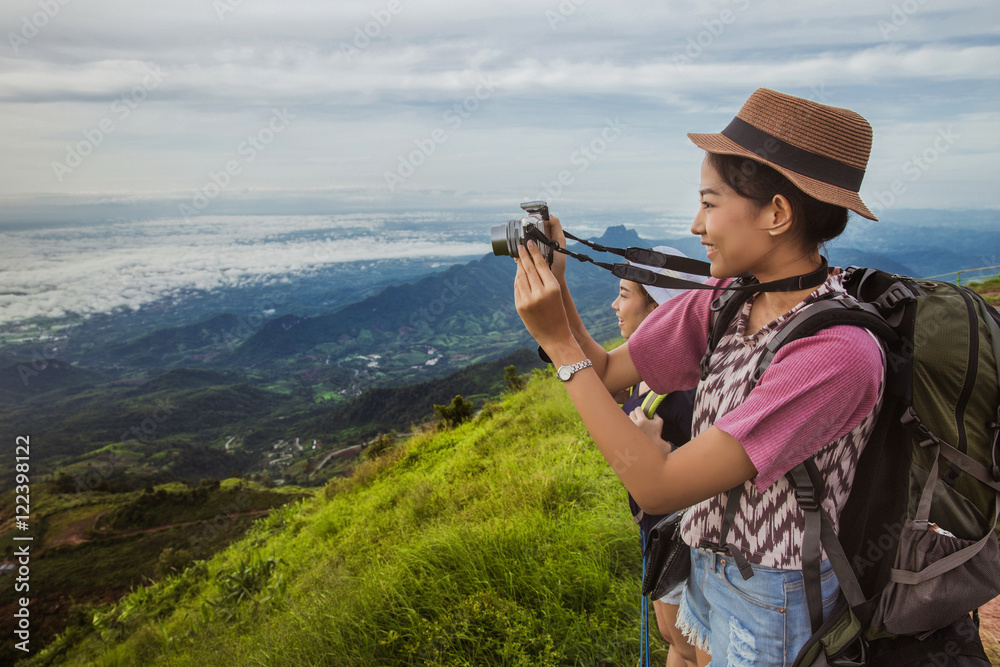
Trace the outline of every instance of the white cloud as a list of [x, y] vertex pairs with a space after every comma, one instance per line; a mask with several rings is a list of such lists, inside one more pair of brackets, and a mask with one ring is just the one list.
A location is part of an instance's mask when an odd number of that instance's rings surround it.
[[[439, 55], [424, 46], [373, 54], [347, 67], [339, 53], [321, 53], [311, 46], [267, 47], [272, 52], [261, 52], [257, 48], [229, 49], [212, 54], [210, 61], [172, 64], [148, 60], [100, 60], [55, 68], [51, 63], [0, 57], [0, 97], [9, 101], [97, 100], [111, 102], [150, 81], [150, 73], [161, 73], [164, 102], [179, 98], [208, 102], [249, 100], [279, 102], [296, 105], [320, 103], [335, 107], [369, 107], [382, 98], [422, 103], [463, 97], [472, 93], [484, 79], [496, 80], [506, 94], [534, 94], [543, 97], [580, 93], [608, 96], [627, 94], [649, 95], [669, 101], [680, 97], [697, 98], [708, 80], [715, 89], [743, 88], [748, 81], [767, 81], [774, 85], [806, 85], [810, 82], [858, 86], [914, 80], [996, 80], [1000, 73], [1000, 45], [921, 45], [881, 44], [848, 52], [826, 51], [790, 56], [785, 53], [742, 58], [737, 62], [663, 55], [638, 63], [593, 57], [570, 60], [562, 56], [544, 60], [530, 53], [508, 64], [485, 67], [491, 56], [472, 52], [466, 59], [441, 65]], [[392, 110], [369, 108], [378, 115]], [[361, 92], [362, 100], [350, 95]]]
[[[211, 1], [191, 0], [155, 4], [99, 0], [67, 3], [24, 43], [0, 45], [0, 114], [9, 159], [0, 164], [0, 197], [70, 194], [88, 202], [113, 195], [172, 201], [170, 215], [231, 160], [238, 159], [241, 172], [205, 212], [214, 215], [232, 203], [271, 196], [283, 204], [314, 197], [316, 211], [343, 204], [398, 210], [402, 206], [456, 205], [463, 194], [492, 204], [557, 176], [580, 141], [590, 141], [605, 119], [620, 116], [630, 123], [629, 132], [565, 193], [582, 206], [606, 207], [618, 197], [677, 213], [686, 191], [676, 176], [698, 160], [684, 139], [684, 131], [721, 128], [755, 87], [766, 86], [805, 96], [825, 95], [829, 103], [858, 109], [874, 123], [877, 147], [895, 144], [902, 124], [939, 124], [993, 110], [1000, 88], [1000, 6], [993, 0], [963, 0], [947, 3], [851, 0], [790, 3], [777, 0], [628, 1], [465, 3], [425, 0], [372, 1], [227, 2], [234, 9], [220, 15]], [[997, 206], [979, 157], [964, 159], [971, 147], [957, 146], [950, 176], [979, 186], [972, 206]], [[242, 142], [262, 128], [274, 108], [289, 108], [296, 121], [252, 161], [238, 153]], [[384, 176], [437, 128], [448, 134], [403, 186], [391, 192]], [[0, 35], [21, 34], [39, 10], [38, 0], [15, 0], [0, 7]], [[486, 79], [497, 89], [455, 128], [443, 120], [448, 110], [473, 96]], [[971, 204], [929, 177], [921, 192], [942, 207]], [[119, 101], [143, 85], [152, 70], [164, 75], [124, 117]], [[89, 153], [69, 172], [59, 170], [80, 144]], [[102, 122], [114, 124], [98, 146], [85, 145]]]
[[371, 260], [433, 257], [458, 258], [488, 253], [487, 240], [454, 240], [453, 224], [438, 232], [417, 230], [412, 218], [298, 216], [239, 218], [217, 216], [191, 221], [165, 219], [142, 224], [128, 223], [0, 233], [0, 280], [4, 286], [0, 299], [0, 326], [35, 317], [58, 317], [71, 313], [86, 315], [142, 306], [191, 290], [206, 290], [268, 283], [279, 279], [312, 273], [333, 264]]

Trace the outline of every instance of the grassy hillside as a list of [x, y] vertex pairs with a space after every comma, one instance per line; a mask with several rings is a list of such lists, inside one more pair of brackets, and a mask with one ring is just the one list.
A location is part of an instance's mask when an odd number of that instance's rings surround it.
[[624, 491], [593, 446], [563, 391], [550, 373], [536, 372], [525, 390], [488, 406], [476, 419], [453, 430], [420, 434], [360, 466], [352, 477], [334, 481], [314, 497], [275, 511], [227, 550], [153, 586], [140, 588], [117, 604], [80, 617], [59, 641], [24, 664], [36, 665], [411, 665], [624, 665], [633, 663], [638, 651], [639, 559], [636, 534], [626, 511]]
[[[129, 493], [77, 490], [75, 480], [70, 476], [31, 486], [31, 553], [29, 587], [19, 593], [30, 593], [32, 618], [31, 645], [37, 650], [65, 628], [88, 605], [116, 601], [134, 588], [160, 577], [163, 573], [188, 564], [196, 557], [207, 558], [244, 534], [255, 518], [309, 493], [293, 488], [270, 489], [246, 480], [207, 481], [196, 488], [177, 483]], [[11, 539], [20, 534], [15, 525], [15, 491], [0, 495], [0, 541], [3, 545], [2, 562], [16, 564], [15, 549], [22, 544]], [[12, 618], [20, 595], [11, 584], [0, 589], [0, 617]], [[0, 664], [12, 664], [22, 654], [10, 643], [0, 644]]]
[[[59, 640], [23, 665], [413, 665], [629, 665], [638, 653], [638, 557], [635, 532], [625, 512], [624, 492], [590, 442], [565, 394], [550, 374], [537, 372], [526, 390], [489, 405], [478, 418], [454, 430], [421, 434], [362, 464], [352, 477], [333, 481], [317, 495], [274, 512], [228, 549], [150, 587], [138, 587], [122, 601], [92, 610], [73, 610], [68, 629]], [[140, 498], [131, 506], [107, 515], [104, 525], [160, 520]], [[994, 624], [982, 631], [991, 655], [999, 655]], [[662, 645], [657, 644], [657, 662], [664, 658]]]
[[[447, 404], [458, 392], [479, 406], [487, 397], [499, 394], [504, 388], [504, 367], [514, 365], [521, 373], [543, 365], [534, 351], [523, 349], [497, 360], [468, 365], [448, 376], [412, 385], [371, 389], [357, 397], [317, 402], [311, 389], [283, 391], [249, 384], [243, 373], [192, 368], [176, 368], [140, 384], [50, 388], [47, 393], [18, 395], [17, 401], [0, 402], [0, 432], [24, 433], [43, 445], [33, 452], [32, 466], [36, 475], [87, 475], [91, 466], [114, 456], [113, 474], [102, 477], [104, 488], [125, 491], [179, 479], [195, 482], [205, 477], [224, 478], [235, 474], [269, 474], [290, 482], [318, 485], [339, 471], [328, 465], [314, 480], [304, 468], [317, 465], [330, 451], [352, 446], [390, 430], [404, 431], [434, 415], [434, 404]], [[0, 459], [0, 492], [13, 485], [13, 458]], [[319, 442], [317, 450], [295, 447], [295, 440]], [[277, 466], [271, 457], [281, 454], [284, 462]], [[17, 376], [16, 365], [4, 370]], [[274, 445], [289, 442], [279, 452]]]
[[985, 297], [986, 301], [995, 307], [1000, 306], [1000, 278], [994, 278], [972, 283], [968, 286]]

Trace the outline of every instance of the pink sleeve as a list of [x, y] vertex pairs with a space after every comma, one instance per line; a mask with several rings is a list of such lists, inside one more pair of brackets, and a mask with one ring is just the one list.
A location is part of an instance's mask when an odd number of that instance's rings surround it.
[[753, 482], [762, 492], [785, 473], [829, 443], [843, 437], [861, 422], [876, 406], [884, 372], [880, 346], [866, 330], [855, 326], [834, 326], [782, 347], [746, 401], [716, 421], [715, 426], [740, 441], [758, 472]]
[[[700, 378], [700, 362], [707, 348], [710, 313], [710, 304], [719, 293], [715, 290], [692, 289], [661, 304], [643, 322], [628, 340], [628, 350], [641, 378], [657, 393], [664, 394], [674, 391], [695, 388]], [[709, 279], [706, 284], [716, 286], [726, 286], [732, 279]]]

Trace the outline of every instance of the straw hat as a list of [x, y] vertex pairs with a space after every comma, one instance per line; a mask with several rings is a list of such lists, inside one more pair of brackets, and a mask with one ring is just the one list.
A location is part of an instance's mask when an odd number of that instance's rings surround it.
[[733, 120], [721, 133], [709, 134], [688, 133], [688, 137], [698, 146], [707, 152], [743, 156], [768, 165], [780, 172], [805, 193], [821, 201], [844, 207], [872, 220], [878, 220], [861, 200], [858, 194], [868, 161], [872, 142], [872, 127], [862, 116], [848, 109], [834, 107], [760, 87], [753, 93]]

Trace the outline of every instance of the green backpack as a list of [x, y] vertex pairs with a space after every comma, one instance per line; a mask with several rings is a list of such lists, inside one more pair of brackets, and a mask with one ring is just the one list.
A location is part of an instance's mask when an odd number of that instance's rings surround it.
[[[1000, 314], [972, 290], [948, 283], [907, 278], [872, 269], [852, 267], [845, 271], [844, 286], [851, 299], [831, 298], [811, 303], [770, 341], [753, 377], [757, 382], [782, 345], [832, 325], [851, 324], [871, 329], [884, 343], [888, 368], [883, 403], [875, 428], [859, 460], [853, 486], [840, 517], [839, 538], [819, 504], [823, 482], [812, 458], [786, 475], [806, 516], [802, 571], [814, 634], [797, 658], [795, 665], [988, 664], [970, 613], [1000, 594], [1000, 469], [998, 445], [1000, 430]], [[713, 303], [713, 323], [703, 367], [706, 372], [715, 346], [747, 297], [744, 292], [726, 292]], [[824, 622], [819, 577], [822, 545], [842, 588], [837, 611]], [[738, 502], [738, 493], [732, 492], [729, 503]]]

